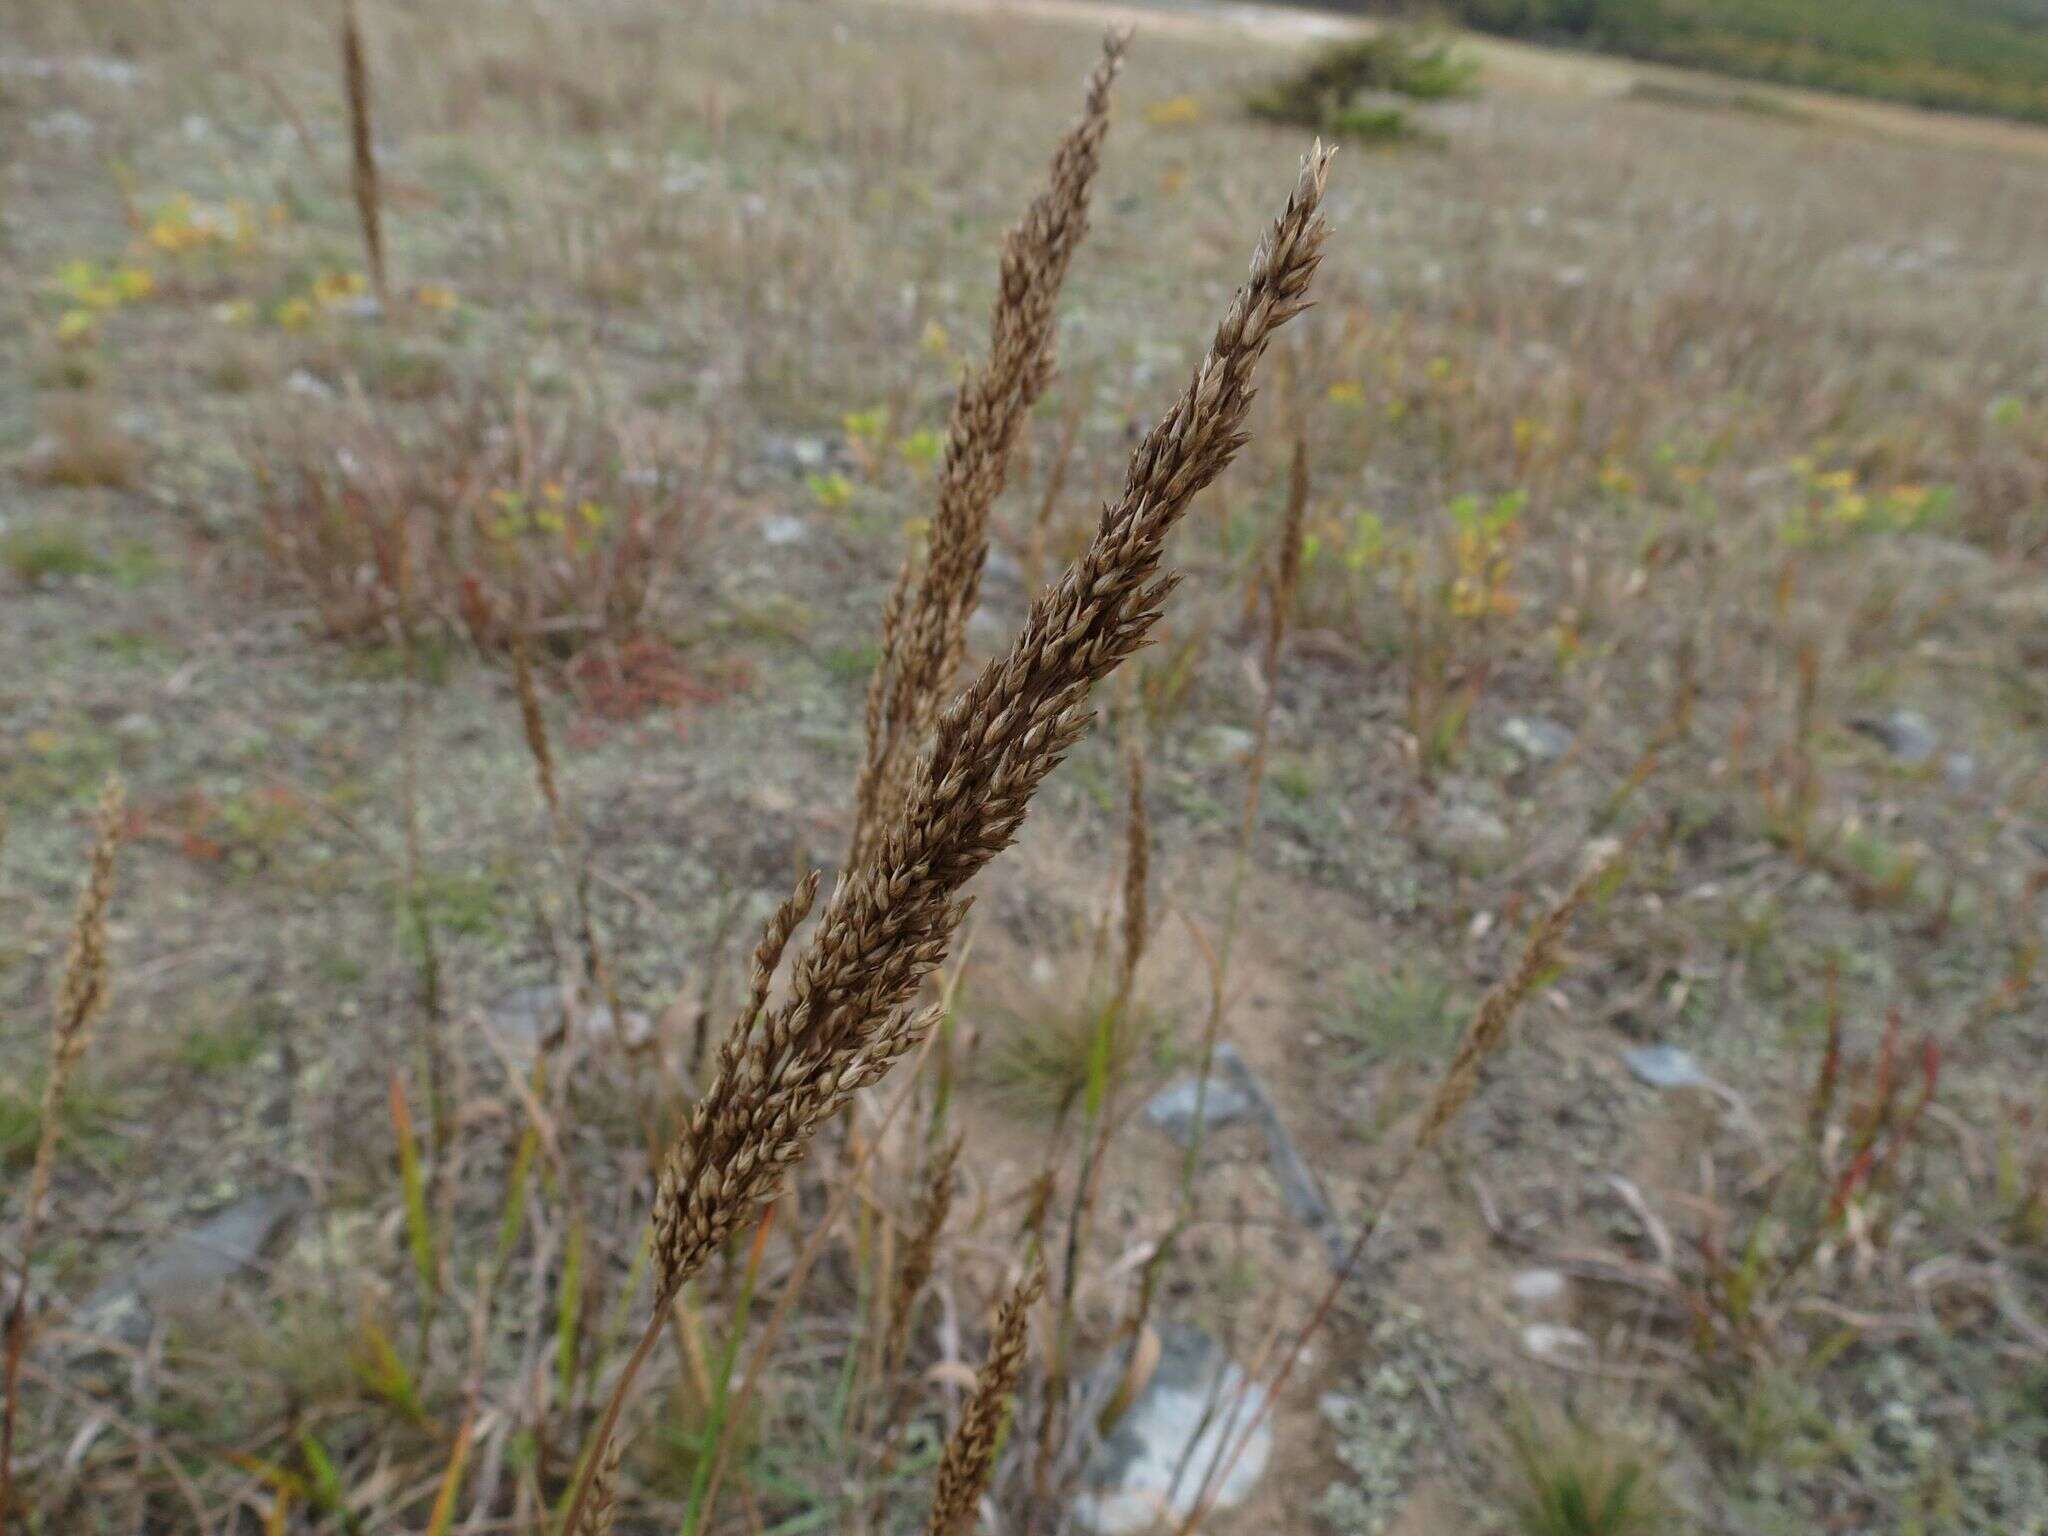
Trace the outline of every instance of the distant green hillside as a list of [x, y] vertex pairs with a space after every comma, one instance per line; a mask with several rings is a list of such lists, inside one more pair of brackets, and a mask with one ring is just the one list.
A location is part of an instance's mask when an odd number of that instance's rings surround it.
[[[1564, 43], [1794, 85], [1818, 87], [1936, 108], [2048, 121], [2048, 0], [1437, 0], [1433, 7], [1477, 30]], [[1388, 10], [1402, 7], [1351, 4], [1343, 9]]]

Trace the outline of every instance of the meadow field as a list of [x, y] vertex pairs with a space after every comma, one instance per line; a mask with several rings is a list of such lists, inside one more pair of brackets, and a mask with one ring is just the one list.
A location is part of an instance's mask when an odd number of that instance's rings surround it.
[[29, 1536], [1217, 1531], [1379, 1536], [2048, 1536], [2048, 130], [1937, 117], [1512, 44], [1458, 41], [1444, 91], [1287, 122], [1250, 111], [1348, 28], [1281, 10], [978, 0], [358, 0], [355, 8], [9, 0], [0, 45], [0, 1533]]

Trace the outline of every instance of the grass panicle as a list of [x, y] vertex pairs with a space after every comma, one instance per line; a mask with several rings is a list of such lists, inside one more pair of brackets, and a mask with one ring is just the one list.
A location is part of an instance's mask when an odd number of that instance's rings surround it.
[[657, 1195], [658, 1252], [667, 1296], [777, 1192], [821, 1120], [861, 1088], [880, 1080], [932, 1023], [932, 1013], [909, 1006], [918, 986], [942, 959], [966, 908], [958, 893], [1014, 836], [1040, 783], [1092, 723], [1086, 702], [1094, 685], [1144, 644], [1178, 578], [1160, 573], [1166, 539], [1196, 495], [1219, 475], [1243, 444], [1254, 371], [1273, 333], [1301, 311], [1328, 232], [1319, 211], [1330, 155], [1319, 145], [1306, 159], [1294, 194], [1265, 241], [1185, 393], [1135, 451], [1121, 497], [1105, 509], [1093, 542], [1057, 585], [1041, 594], [1006, 656], [993, 660], [942, 716], [906, 799], [863, 862], [845, 868], [812, 937], [794, 964], [789, 998], [771, 1011], [749, 1010], [724, 1046], [718, 1073], [665, 1167]]
[[42, 1094], [40, 1135], [23, 1212], [31, 1234], [39, 1221], [48, 1186], [60, 1121], [59, 1108], [65, 1089], [86, 1047], [91, 1028], [107, 1005], [110, 981], [107, 947], [109, 913], [113, 891], [116, 853], [124, 831], [125, 791], [119, 778], [109, 779], [98, 805], [86, 879], [75, 909], [64, 968], [55, 1000], [49, 1068]]
[[907, 563], [883, 615], [882, 652], [868, 690], [866, 752], [856, 783], [855, 860], [867, 853], [907, 786], [911, 765], [961, 667], [968, 621], [976, 605], [988, 550], [990, 512], [1005, 483], [1012, 450], [1029, 412], [1051, 380], [1055, 305], [1074, 252], [1086, 233], [1089, 198], [1108, 127], [1110, 91], [1121, 65], [1124, 38], [1112, 32], [1088, 84], [1083, 116], [1057, 147], [1046, 186], [1005, 240], [987, 362], [963, 380], [954, 401], [940, 470], [929, 546], [922, 570], [914, 579]]
[[20, 1272], [4, 1328], [4, 1378], [0, 1391], [0, 1530], [5, 1530], [14, 1502], [13, 1456], [19, 1404], [20, 1373], [27, 1344], [29, 1290], [34, 1249], [49, 1188], [62, 1121], [62, 1103], [66, 1088], [85, 1050], [92, 1026], [107, 1006], [110, 984], [108, 929], [118, 849], [125, 827], [125, 790], [119, 777], [108, 779], [98, 805], [86, 877], [74, 912], [64, 966], [54, 998], [50, 1056], [40, 1104], [38, 1138], [23, 1206], [18, 1248]]
[[972, 1528], [978, 1504], [987, 1487], [1008, 1424], [1011, 1405], [1026, 1353], [1029, 1311], [1044, 1290], [1043, 1272], [1035, 1266], [1006, 1297], [998, 1311], [989, 1351], [961, 1417], [946, 1446], [936, 1478], [933, 1505], [925, 1536], [958, 1536]]
[[[1255, 251], [1248, 281], [1237, 291], [1182, 396], [1138, 445], [1119, 498], [1105, 507], [1092, 542], [1055, 585], [1039, 594], [1019, 635], [942, 714], [905, 797], [862, 860], [847, 865], [792, 970], [787, 999], [770, 1009], [766, 1000], [775, 963], [817, 892], [815, 873], [777, 913], [756, 957], [754, 993], [721, 1048], [716, 1073], [670, 1152], [658, 1182], [653, 1218], [658, 1275], [656, 1320], [684, 1283], [774, 1198], [824, 1120], [921, 1042], [944, 1009], [912, 1006], [921, 983], [942, 962], [967, 908], [960, 891], [1016, 835], [1038, 786], [1093, 723], [1087, 704], [1093, 687], [1145, 643], [1178, 579], [1161, 571], [1166, 541], [1195, 498], [1226, 468], [1243, 445], [1257, 367], [1275, 333], [1302, 311], [1329, 232], [1320, 212], [1332, 152], [1318, 142], [1305, 158], [1288, 204]], [[655, 1334], [651, 1325], [595, 1433], [601, 1447]], [[587, 1474], [568, 1500], [572, 1522], [587, 1495]]]
[[1557, 971], [1562, 943], [1575, 917], [1599, 892], [1608, 887], [1620, 870], [1618, 852], [1598, 853], [1564, 896], [1543, 914], [1529, 934], [1515, 969], [1484, 995], [1414, 1135], [1413, 1148], [1419, 1154], [1435, 1144], [1445, 1127], [1455, 1118], [1474, 1093], [1483, 1066], [1504, 1046], [1512, 1020], [1534, 990]]

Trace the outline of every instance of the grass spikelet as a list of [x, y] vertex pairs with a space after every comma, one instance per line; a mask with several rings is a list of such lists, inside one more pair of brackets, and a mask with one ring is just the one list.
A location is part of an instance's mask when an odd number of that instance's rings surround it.
[[554, 756], [523, 631], [516, 631], [511, 646], [515, 691], [520, 709], [522, 733], [535, 769], [536, 779], [548, 817], [551, 838], [571, 884], [586, 980], [595, 987], [609, 1010], [615, 1035], [623, 1042], [626, 1028], [623, 1008], [599, 935], [590, 897], [590, 867], [574, 829], [561, 791]]
[[939, 1237], [950, 1213], [956, 1170], [963, 1143], [957, 1135], [933, 1156], [917, 1208], [915, 1226], [898, 1273], [886, 1338], [885, 1360], [891, 1371], [899, 1367], [907, 1348], [910, 1324], [914, 1307], [932, 1273]]
[[1046, 186], [1005, 240], [988, 357], [983, 369], [964, 378], [954, 401], [940, 473], [928, 555], [914, 585], [907, 564], [883, 618], [882, 653], [868, 690], [866, 754], [856, 784], [855, 860], [869, 850], [891, 807], [906, 790], [910, 766], [960, 668], [968, 619], [975, 608], [989, 545], [989, 513], [1007, 478], [1009, 460], [1023, 422], [1051, 379], [1055, 305], [1074, 252], [1086, 234], [1089, 197], [1107, 130], [1110, 91], [1121, 64], [1124, 39], [1113, 32], [1104, 41], [1102, 58], [1089, 79], [1083, 116], [1057, 147]]
[[1026, 1354], [1028, 1313], [1043, 1291], [1043, 1272], [1035, 1267], [1001, 1302], [989, 1351], [960, 1420], [946, 1446], [936, 1478], [933, 1508], [926, 1530], [928, 1536], [957, 1536], [971, 1527], [977, 1506], [985, 1491], [1008, 1423], [1012, 1399]]
[[1510, 1023], [1533, 990], [1556, 971], [1560, 945], [1575, 916], [1619, 870], [1618, 853], [1595, 858], [1569, 891], [1542, 916], [1530, 933], [1515, 969], [1485, 994], [1417, 1130], [1413, 1146], [1418, 1153], [1427, 1149], [1470, 1099], [1484, 1063], [1504, 1045]]
[[590, 1496], [574, 1536], [612, 1536], [616, 1523], [617, 1479], [621, 1448], [617, 1442], [613, 1442], [604, 1452], [592, 1475]]
[[59, 1106], [67, 1083], [84, 1051], [92, 1025], [104, 1010], [108, 995], [107, 926], [115, 873], [115, 855], [122, 833], [125, 793], [119, 778], [111, 778], [104, 789], [99, 804], [87, 876], [75, 910], [63, 974], [55, 1000], [50, 1065], [42, 1096], [40, 1137], [34, 1161], [25, 1212], [32, 1229], [39, 1220], [49, 1180], [59, 1125]]
[[368, 69], [355, 0], [343, 0], [341, 30], [342, 61], [349, 116], [351, 147], [351, 185], [366, 249], [366, 258], [376, 295], [388, 313], [390, 303], [381, 221], [381, 196], [379, 175], [372, 140]]
[[75, 909], [64, 968], [55, 997], [49, 1068], [41, 1097], [39, 1131], [18, 1240], [20, 1272], [13, 1301], [5, 1321], [4, 1409], [0, 1409], [0, 1524], [13, 1506], [13, 1450], [18, 1409], [19, 1374], [27, 1342], [27, 1305], [33, 1252], [49, 1187], [61, 1125], [62, 1100], [70, 1078], [84, 1052], [92, 1025], [105, 1009], [109, 993], [108, 916], [114, 887], [115, 857], [124, 827], [125, 793], [119, 777], [109, 777], [100, 798], [86, 878]]

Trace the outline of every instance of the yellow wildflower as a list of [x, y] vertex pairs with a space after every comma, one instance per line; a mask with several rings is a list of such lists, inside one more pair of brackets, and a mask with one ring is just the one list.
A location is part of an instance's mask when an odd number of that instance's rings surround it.
[[1145, 118], [1148, 124], [1157, 127], [1185, 126], [1198, 122], [1202, 116], [1201, 104], [1193, 95], [1183, 94], [1150, 104], [1145, 111]]

